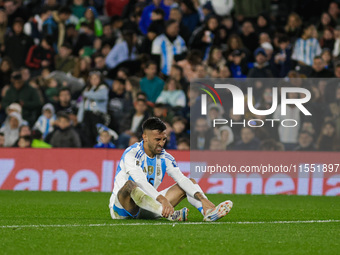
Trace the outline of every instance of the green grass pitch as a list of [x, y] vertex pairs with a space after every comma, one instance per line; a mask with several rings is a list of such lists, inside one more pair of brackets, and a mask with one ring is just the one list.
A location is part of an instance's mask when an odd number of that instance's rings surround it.
[[[0, 254], [163, 254], [318, 254], [340, 254], [340, 197], [327, 197], [293, 196], [280, 195], [274, 196], [256, 195], [207, 195], [216, 204], [227, 199], [234, 201], [234, 207], [228, 215], [215, 224], [201, 223], [202, 217], [195, 208], [188, 204], [185, 199], [177, 208], [186, 206], [190, 209], [188, 221], [196, 224], [171, 223], [165, 220], [148, 221], [144, 220], [112, 220], [109, 214], [108, 205], [110, 194], [86, 192], [79, 193], [65, 192], [0, 191]], [[330, 222], [305, 222], [312, 221], [334, 220]]]

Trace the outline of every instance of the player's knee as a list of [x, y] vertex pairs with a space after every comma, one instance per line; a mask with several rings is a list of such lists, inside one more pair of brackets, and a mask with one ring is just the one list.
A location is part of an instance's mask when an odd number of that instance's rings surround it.
[[138, 186], [135, 184], [136, 183], [130, 180], [129, 179], [121, 189], [121, 193], [125, 194], [129, 194], [133, 191], [132, 190], [136, 188]]
[[126, 187], [129, 192], [130, 194], [131, 192], [131, 191], [137, 187], [136, 183], [130, 180], [128, 180], [125, 185], [126, 185]]
[[176, 183], [177, 190], [176, 190], [179, 196], [182, 197], [186, 197], [186, 192], [183, 190], [185, 189], [183, 189], [177, 184]]
[[194, 180], [196, 179], [190, 178], [189, 178], [192, 182], [193, 184], [197, 184], [198, 183]]

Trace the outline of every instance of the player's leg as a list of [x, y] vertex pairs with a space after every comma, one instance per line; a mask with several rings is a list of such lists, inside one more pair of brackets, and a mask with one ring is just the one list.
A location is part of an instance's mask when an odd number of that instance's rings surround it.
[[[177, 183], [169, 188], [168, 189], [165, 194], [165, 196], [174, 207], [180, 203], [186, 196], [189, 202], [189, 203], [195, 207], [204, 215], [203, 210], [202, 203], [198, 200], [194, 198], [187, 194], [186, 193]], [[207, 198], [206, 197], [201, 189], [197, 183], [193, 178], [190, 178], [190, 179], [196, 187], [197, 186], [200, 191], [205, 198]]]
[[186, 196], [186, 192], [177, 184], [175, 184], [160, 193], [162, 194], [166, 197], [173, 207], [177, 206]]
[[131, 192], [138, 186], [133, 182], [131, 181], [127, 181], [124, 186], [120, 189], [117, 195], [117, 199], [118, 199], [121, 206], [132, 215], [136, 215], [138, 213], [139, 209], [139, 208], [131, 196]]
[[[223, 202], [213, 208], [209, 209], [207, 209], [204, 213], [202, 202], [201, 202], [194, 198], [188, 195], [188, 201], [200, 211], [204, 217], [203, 220], [206, 221], [215, 221], [223, 217], [228, 214], [231, 209], [233, 205], [233, 203], [229, 200]], [[208, 203], [211, 207], [214, 204], [210, 201], [208, 199], [205, 195], [200, 187], [194, 179], [190, 178], [190, 179], [194, 184], [200, 192], [205, 199], [207, 199], [208, 200], [204, 203]]]
[[[142, 190], [132, 181], [128, 180], [118, 193], [118, 199], [123, 208], [133, 215], [137, 214], [140, 208], [153, 213], [156, 218], [162, 217], [162, 211], [163, 209], [161, 204], [157, 201], [148, 195]], [[186, 220], [186, 217], [184, 218], [177, 216], [187, 210], [185, 207], [185, 210], [175, 211], [175, 213], [167, 218], [170, 220], [176, 220], [182, 221]]]
[[[186, 194], [184, 190], [177, 184], [171, 186], [166, 192], [165, 196], [170, 202], [174, 207], [186, 197], [187, 197], [189, 203], [198, 209], [204, 217], [204, 221], [214, 221], [221, 218], [227, 214], [231, 209], [233, 205], [234, 204], [230, 201], [225, 201], [221, 203], [217, 206], [211, 209], [206, 212], [204, 212], [202, 202], [193, 197], [188, 194]], [[190, 179], [200, 192], [205, 199], [207, 199], [207, 198], [202, 190], [195, 180], [191, 177]], [[213, 204], [209, 201], [209, 203]]]
[[161, 204], [147, 195], [137, 186], [135, 182], [128, 180], [123, 187], [119, 190], [118, 194], [118, 198], [120, 203], [123, 207], [126, 210], [133, 215], [137, 214], [140, 208], [150, 211], [161, 217], [162, 213], [162, 208]]
[[[186, 193], [178, 184], [174, 184], [174, 185], [163, 191], [160, 193], [164, 193], [163, 195], [167, 198], [172, 205], [174, 207], [178, 205], [183, 199], [187, 197], [189, 203], [195, 207], [204, 215], [203, 210], [202, 203], [198, 200], [194, 198], [187, 194]], [[207, 198], [206, 197], [203, 192], [194, 179], [190, 178], [190, 180], [195, 184], [193, 185], [197, 185], [199, 189], [205, 198]]]

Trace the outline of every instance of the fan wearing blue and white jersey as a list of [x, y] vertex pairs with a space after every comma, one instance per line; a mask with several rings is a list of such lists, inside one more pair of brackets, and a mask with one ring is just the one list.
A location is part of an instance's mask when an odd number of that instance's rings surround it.
[[[226, 215], [232, 207], [232, 202], [228, 200], [221, 203], [217, 206], [207, 199], [199, 185], [194, 180], [183, 175], [173, 157], [163, 149], [167, 137], [165, 124], [159, 118], [153, 117], [146, 120], [143, 124], [143, 142], [136, 143], [125, 150], [122, 156], [117, 169], [114, 182], [114, 186], [109, 206], [112, 219], [141, 218], [158, 218], [163, 217], [173, 221], [187, 221], [188, 208], [184, 208], [174, 212], [174, 207], [178, 204], [186, 197], [191, 205], [197, 208], [204, 216], [204, 221], [214, 221]], [[160, 192], [157, 189], [161, 183], [166, 173], [175, 180], [176, 184]]]
[[296, 61], [300, 64], [305, 65], [312, 66], [314, 57], [315, 57], [321, 54], [321, 48], [317, 39], [313, 37], [313, 32], [316, 31], [315, 26], [311, 24], [305, 26], [302, 36], [296, 40], [291, 58]]
[[171, 66], [176, 62], [181, 60], [185, 58], [185, 54], [187, 49], [184, 39], [179, 35], [179, 23], [174, 20], [168, 20], [166, 23], [165, 33], [160, 35], [155, 38], [152, 44], [151, 54], [160, 58], [160, 62], [159, 64], [161, 72], [166, 75], [170, 75]]

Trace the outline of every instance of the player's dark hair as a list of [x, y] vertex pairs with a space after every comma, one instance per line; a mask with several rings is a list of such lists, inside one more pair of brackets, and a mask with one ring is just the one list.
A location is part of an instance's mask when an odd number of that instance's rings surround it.
[[152, 117], [143, 122], [142, 127], [143, 133], [147, 130], [156, 130], [160, 132], [164, 132], [162, 131], [166, 130], [166, 126], [162, 120], [156, 117]]

